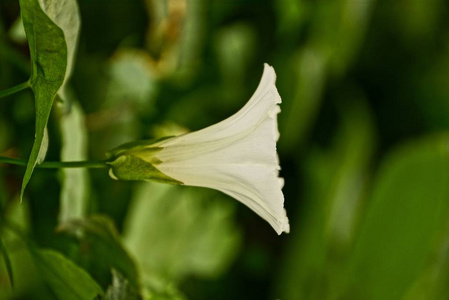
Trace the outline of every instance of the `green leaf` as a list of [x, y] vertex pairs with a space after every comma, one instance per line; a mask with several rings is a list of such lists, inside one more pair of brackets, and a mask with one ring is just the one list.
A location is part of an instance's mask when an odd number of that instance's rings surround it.
[[10, 29], [9, 30], [9, 35], [11, 39], [12, 40], [17, 43], [21, 44], [22, 43], [26, 43], [26, 36], [21, 17], [19, 16], [14, 22]]
[[[119, 49], [112, 57], [108, 65], [108, 73], [109, 81], [105, 93], [106, 101], [105, 106], [115, 106], [119, 105], [122, 109], [129, 110], [134, 113], [129, 117], [135, 118], [134, 114], [147, 109], [152, 106], [152, 101], [158, 92], [157, 79], [152, 63], [151, 57], [149, 56], [148, 52], [137, 49]], [[125, 102], [127, 106], [123, 106]]]
[[[61, 156], [61, 161], [79, 161], [86, 160], [87, 156], [87, 131], [85, 127], [85, 120], [83, 111], [78, 102], [71, 101], [70, 109], [66, 112], [63, 112], [59, 120], [62, 141]], [[87, 169], [79, 168], [81, 169], [66, 169], [62, 170], [62, 181], [59, 220], [60, 224], [68, 221], [71, 219], [78, 219], [83, 217], [85, 213], [88, 195], [88, 178], [89, 174]]]
[[44, 0], [20, 0], [21, 14], [30, 49], [31, 63], [31, 73], [30, 82], [35, 98], [36, 119], [35, 126], [35, 138], [23, 180], [21, 192], [21, 198], [39, 159], [45, 156], [46, 149], [44, 141], [45, 130], [55, 97], [70, 75], [79, 29], [79, 17], [75, 0], [56, 1]]
[[112, 285], [108, 287], [104, 300], [131, 300], [140, 299], [137, 293], [129, 284], [128, 280], [125, 278], [118, 272], [114, 269], [112, 269]]
[[8, 252], [4, 244], [2, 239], [0, 237], [0, 251], [2, 255], [6, 268], [9, 278], [10, 282], [12, 287], [14, 287], [14, 279], [12, 265]]
[[244, 98], [246, 86], [245, 76], [247, 76], [247, 70], [250, 69], [250, 65], [256, 51], [256, 33], [253, 27], [246, 23], [234, 23], [232, 25], [224, 27], [216, 34], [215, 43], [215, 51], [217, 54], [217, 59], [219, 64], [220, 72], [223, 78], [224, 83], [222, 93], [230, 103], [239, 99]]
[[449, 135], [435, 137], [406, 145], [395, 151], [383, 162], [383, 166], [379, 172], [373, 194], [372, 201], [360, 231], [360, 236], [355, 248], [352, 260], [352, 268], [349, 285], [345, 299], [401, 299], [406, 291], [424, 268], [424, 263], [433, 249], [433, 244], [439, 240], [440, 232], [444, 225], [448, 210], [449, 188]]
[[223, 199], [210, 199], [216, 195], [205, 190], [161, 184], [152, 182], [141, 184], [135, 192], [134, 198], [125, 222], [124, 229], [125, 244], [133, 255], [141, 268], [143, 282], [154, 292], [159, 295], [176, 295], [173, 289], [173, 283], [177, 283], [189, 275], [194, 275], [208, 278], [217, 276], [225, 271], [234, 258], [240, 241], [240, 235], [232, 223], [233, 206], [229, 203], [222, 202]]
[[[321, 2], [313, 7], [314, 17], [310, 17], [309, 6], [305, 3], [291, 5], [285, 1], [277, 1], [279, 9], [283, 10], [282, 6], [288, 7], [289, 14], [293, 13], [295, 9], [301, 11], [306, 16], [304, 21], [299, 15], [294, 16], [298, 22], [296, 26], [310, 27], [311, 38], [309, 38], [295, 55], [289, 54], [285, 61], [287, 69], [293, 69], [295, 73], [288, 76], [292, 78], [284, 91], [291, 95], [280, 93], [287, 99], [291, 99], [289, 102], [290, 106], [285, 106], [285, 114], [283, 118], [283, 137], [280, 141], [282, 147], [293, 154], [298, 150], [298, 144], [304, 143], [318, 115], [325, 92], [328, 77], [339, 79], [344, 76], [357, 54], [366, 31], [372, 9], [372, 0], [365, 0], [363, 5], [356, 1], [334, 1], [330, 3]], [[284, 36], [285, 42], [289, 42], [293, 39]], [[293, 36], [297, 36], [297, 31], [292, 29]], [[330, 14], [333, 18], [327, 18]], [[323, 23], [323, 19], [328, 20]]]
[[51, 250], [33, 250], [32, 253], [37, 266], [40, 270], [43, 279], [58, 298], [58, 299], [73, 300], [95, 299], [97, 297], [103, 295], [103, 291], [99, 285], [94, 281], [88, 273], [58, 252]]
[[8, 255], [13, 267], [14, 283], [13, 289], [8, 286], [8, 279], [7, 266], [3, 267], [3, 260], [0, 264], [0, 276], [1, 280], [0, 291], [0, 299], [34, 299], [36, 294], [42, 299], [53, 299], [51, 292], [45, 285], [42, 279], [42, 274], [38, 270], [29, 248], [33, 242], [27, 236], [20, 225], [11, 222], [10, 216], [2, 229], [1, 234], [1, 238], [5, 248], [8, 249]]
[[72, 74], [77, 49], [80, 27], [80, 19], [78, 6], [76, 0], [39, 0], [40, 6], [47, 15], [58, 27], [62, 29], [67, 48], [67, 64], [64, 81], [62, 86], [58, 93], [62, 100], [67, 100], [67, 83]]
[[285, 259], [282, 263], [282, 272], [277, 281], [278, 296], [282, 299], [332, 299], [340, 280], [344, 279], [339, 272], [329, 271], [343, 269], [353, 245], [355, 228], [357, 228], [361, 205], [366, 198], [365, 191], [368, 180], [368, 168], [371, 162], [374, 144], [374, 132], [372, 116], [364, 98], [355, 91], [349, 90], [338, 102], [340, 124], [338, 126], [332, 146], [321, 149], [315, 146], [300, 169], [305, 171], [303, 185], [307, 187], [303, 193], [303, 205], [298, 206], [298, 210], [292, 218], [297, 220], [296, 227], [292, 228], [286, 249]]
[[83, 251], [82, 253], [88, 261], [87, 262], [92, 269], [92, 274], [97, 277], [103, 277], [105, 271], [108, 275], [112, 267], [122, 274], [129, 282], [132, 288], [138, 291], [140, 290], [139, 277], [134, 262], [130, 257], [124, 248], [121, 242], [118, 234], [111, 220], [105, 216], [91, 216], [90, 218], [81, 220], [73, 220], [63, 224], [58, 228], [62, 231], [77, 236], [80, 240]]

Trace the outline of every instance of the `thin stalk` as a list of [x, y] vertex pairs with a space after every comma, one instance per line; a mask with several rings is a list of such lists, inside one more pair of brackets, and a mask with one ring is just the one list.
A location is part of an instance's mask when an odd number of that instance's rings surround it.
[[[68, 161], [64, 162], [52, 161], [45, 162], [36, 165], [36, 168], [59, 169], [57, 168], [107, 168], [108, 166], [107, 161]], [[6, 157], [0, 157], [0, 163], [12, 164], [22, 166], [27, 166], [27, 161], [19, 159]]]
[[5, 97], [23, 90], [29, 88], [30, 86], [29, 81], [27, 81], [22, 83], [5, 90], [1, 91], [0, 92], [0, 98], [3, 97]]

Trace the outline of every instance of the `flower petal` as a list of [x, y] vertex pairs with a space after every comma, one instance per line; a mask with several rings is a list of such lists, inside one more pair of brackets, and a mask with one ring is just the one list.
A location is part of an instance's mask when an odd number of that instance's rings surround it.
[[278, 234], [289, 231], [289, 225], [286, 213], [283, 207], [284, 197], [281, 190], [282, 182], [278, 176], [280, 167], [276, 149], [276, 142], [279, 137], [277, 126], [277, 114], [281, 111], [277, 104], [282, 101], [275, 86], [276, 75], [273, 68], [265, 64], [264, 72], [259, 86], [247, 104], [238, 112], [224, 121], [201, 130], [165, 140], [152, 145], [163, 148], [156, 156], [163, 162], [158, 167], [161, 172], [187, 185], [211, 188], [221, 191], [233, 197], [246, 205], [271, 224]]

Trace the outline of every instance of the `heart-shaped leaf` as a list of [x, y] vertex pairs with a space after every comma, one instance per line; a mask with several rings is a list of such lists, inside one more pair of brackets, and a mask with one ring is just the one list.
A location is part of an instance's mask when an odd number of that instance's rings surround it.
[[61, 88], [66, 82], [71, 72], [79, 28], [79, 18], [76, 0], [53, 1], [49, 0], [20, 0], [21, 14], [30, 50], [31, 62], [31, 71], [30, 84], [35, 96], [36, 119], [35, 126], [35, 138], [22, 183], [21, 199], [35, 167], [39, 160], [45, 156], [47, 143], [43, 143], [45, 130], [55, 97], [61, 89], [60, 97], [64, 98]]

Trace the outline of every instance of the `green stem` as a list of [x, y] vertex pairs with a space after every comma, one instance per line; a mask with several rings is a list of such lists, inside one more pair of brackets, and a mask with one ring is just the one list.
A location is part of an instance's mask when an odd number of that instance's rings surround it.
[[[105, 168], [109, 167], [106, 161], [69, 161], [63, 162], [54, 161], [50, 162], [45, 162], [36, 165], [36, 168], [64, 168]], [[27, 161], [24, 160], [0, 156], [0, 163], [4, 163], [17, 165], [22, 166], [27, 166]]]
[[27, 82], [24, 82], [8, 89], [1, 91], [0, 92], [0, 98], [3, 97], [5, 97], [23, 90], [29, 88], [30, 86], [30, 85], [29, 81], [25, 81]]

